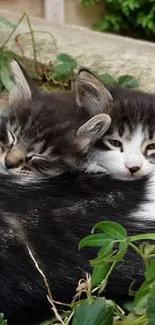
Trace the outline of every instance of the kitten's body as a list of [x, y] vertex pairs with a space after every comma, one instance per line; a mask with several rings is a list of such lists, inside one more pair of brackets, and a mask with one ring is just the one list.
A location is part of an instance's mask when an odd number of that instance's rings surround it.
[[[7, 313], [12, 324], [37, 324], [50, 316], [51, 311], [46, 296], [43, 280], [30, 257], [26, 246], [29, 246], [36, 259], [48, 280], [55, 300], [69, 302], [74, 294], [79, 279], [85, 276], [85, 272], [89, 272], [89, 258], [93, 258], [93, 249], [83, 249], [78, 252], [78, 243], [84, 236], [88, 235], [95, 223], [104, 220], [113, 220], [125, 226], [129, 234], [152, 232], [155, 227], [154, 209], [155, 203], [147, 197], [150, 184], [155, 190], [155, 180], [150, 181], [142, 179], [134, 182], [113, 181], [108, 175], [101, 178], [81, 177], [77, 175], [65, 175], [57, 180], [45, 181], [43, 185], [29, 186], [20, 186], [1, 176], [0, 181], [0, 259], [0, 286], [1, 290], [0, 301], [0, 310]], [[108, 297], [122, 300], [126, 300], [129, 286], [136, 277], [138, 284], [142, 279], [143, 270], [140, 262], [131, 251], [127, 261], [118, 266], [105, 293]], [[151, 215], [148, 209], [148, 204], [150, 204]]]

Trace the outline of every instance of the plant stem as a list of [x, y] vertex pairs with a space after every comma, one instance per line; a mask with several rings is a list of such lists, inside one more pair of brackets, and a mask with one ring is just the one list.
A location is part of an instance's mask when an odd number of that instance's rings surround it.
[[7, 39], [5, 41], [1, 47], [1, 49], [2, 51], [11, 38], [13, 34], [16, 30], [24, 18], [26, 14], [25, 15], [25, 11], [19, 20], [15, 27], [9, 35]]
[[99, 286], [98, 285], [99, 291], [99, 293], [100, 295], [105, 288], [107, 284], [108, 280], [109, 277], [115, 267], [115, 266], [117, 262], [115, 262], [117, 261], [113, 262], [106, 276]]
[[145, 316], [141, 316], [141, 317], [135, 320], [130, 321], [126, 320], [128, 321], [121, 321], [123, 320], [117, 321], [113, 321], [113, 325], [145, 325], [147, 324], [147, 320]]
[[36, 47], [35, 43], [34, 32], [32, 28], [30, 20], [27, 12], [25, 12], [25, 14], [27, 21], [31, 36], [32, 41], [32, 45], [34, 60], [36, 73], [38, 74], [37, 58], [37, 54]]
[[130, 242], [129, 241], [129, 246], [132, 247], [133, 251], [134, 249], [138, 255], [140, 255], [143, 260], [145, 264], [145, 268], [147, 268], [148, 264], [148, 258], [146, 257], [145, 256], [140, 250], [137, 246]]

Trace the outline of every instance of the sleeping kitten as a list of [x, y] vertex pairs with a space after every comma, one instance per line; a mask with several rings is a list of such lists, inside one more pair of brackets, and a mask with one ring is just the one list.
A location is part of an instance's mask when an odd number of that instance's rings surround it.
[[69, 169], [76, 168], [87, 154], [88, 147], [96, 142], [105, 133], [111, 122], [111, 118], [106, 114], [101, 114], [94, 116], [90, 116], [87, 110], [87, 104], [85, 110], [76, 108], [76, 98], [75, 93], [57, 93], [50, 94], [41, 92], [28, 77], [25, 71], [21, 68], [15, 60], [11, 64], [11, 70], [14, 78], [15, 84], [9, 96], [9, 106], [1, 112], [0, 119], [0, 172], [6, 174], [17, 176], [14, 181], [33, 181], [43, 178], [56, 176]]
[[74, 92], [70, 93], [57, 93], [49, 94], [41, 92], [29, 79], [22, 67], [19, 66], [16, 61], [12, 61], [11, 68], [15, 82], [15, 86], [10, 95], [10, 104], [8, 108], [1, 113], [0, 126], [0, 172], [3, 173], [16, 176], [15, 181], [31, 181], [38, 180], [42, 178], [53, 177], [69, 170], [78, 170], [90, 173], [105, 173], [110, 174], [113, 178], [125, 180], [132, 180], [146, 176], [155, 171], [155, 96], [153, 95], [118, 87], [109, 87], [106, 89], [101, 81], [86, 69], [81, 69], [78, 74], [76, 80], [76, 88]]

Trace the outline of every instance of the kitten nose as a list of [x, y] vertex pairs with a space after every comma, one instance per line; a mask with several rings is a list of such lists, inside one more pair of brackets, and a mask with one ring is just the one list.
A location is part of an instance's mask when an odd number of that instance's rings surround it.
[[24, 160], [24, 152], [19, 148], [14, 147], [14, 148], [7, 152], [6, 156], [5, 157], [5, 164], [7, 169], [9, 169], [16, 168], [20, 166]]
[[131, 167], [126, 166], [130, 172], [132, 174], [136, 173], [140, 168], [139, 166], [135, 166]]
[[15, 167], [13, 163], [10, 161], [6, 159], [5, 160], [5, 164], [7, 169], [11, 169]]

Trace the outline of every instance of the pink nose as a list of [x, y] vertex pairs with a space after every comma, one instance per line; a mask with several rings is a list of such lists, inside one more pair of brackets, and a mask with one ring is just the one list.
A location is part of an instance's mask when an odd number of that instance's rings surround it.
[[136, 173], [140, 168], [139, 166], [135, 166], [131, 167], [126, 166], [126, 167], [130, 172], [132, 174]]

